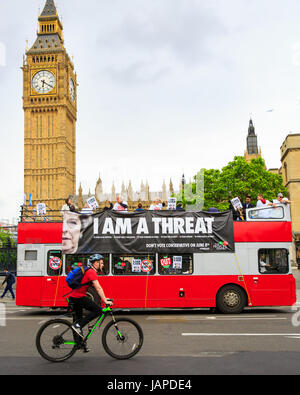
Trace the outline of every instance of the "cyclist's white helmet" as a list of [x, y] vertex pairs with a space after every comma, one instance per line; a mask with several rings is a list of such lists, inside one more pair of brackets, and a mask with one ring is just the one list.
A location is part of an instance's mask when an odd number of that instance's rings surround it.
[[88, 265], [92, 265], [93, 263], [97, 261], [104, 260], [104, 257], [100, 254], [95, 254], [91, 256], [90, 257], [88, 263]]

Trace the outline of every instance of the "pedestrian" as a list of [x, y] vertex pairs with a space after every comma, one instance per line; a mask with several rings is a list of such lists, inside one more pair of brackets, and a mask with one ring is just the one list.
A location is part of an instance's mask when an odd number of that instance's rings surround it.
[[11, 273], [9, 272], [7, 268], [4, 269], [5, 275], [5, 279], [2, 284], [3, 286], [6, 282], [6, 287], [1, 297], [0, 297], [1, 299], [4, 298], [4, 297], [8, 291], [11, 293], [13, 301], [15, 299], [15, 295], [13, 289], [13, 285], [15, 282], [15, 276]]

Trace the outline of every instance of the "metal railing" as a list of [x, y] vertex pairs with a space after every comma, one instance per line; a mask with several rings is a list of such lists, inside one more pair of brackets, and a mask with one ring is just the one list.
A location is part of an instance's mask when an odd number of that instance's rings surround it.
[[63, 220], [63, 212], [60, 210], [52, 210], [52, 209], [48, 207], [46, 208], [46, 212], [42, 214], [37, 213], [37, 212], [36, 208], [29, 206], [21, 206], [19, 223], [20, 222], [32, 222], [40, 222], [38, 223], [45, 222], [62, 222]]

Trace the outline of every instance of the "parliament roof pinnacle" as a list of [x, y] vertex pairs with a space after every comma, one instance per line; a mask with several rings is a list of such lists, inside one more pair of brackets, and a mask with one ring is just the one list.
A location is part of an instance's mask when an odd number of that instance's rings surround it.
[[42, 13], [41, 14], [42, 17], [52, 16], [56, 16], [57, 14], [56, 5], [55, 7], [54, 0], [47, 0], [44, 8]]

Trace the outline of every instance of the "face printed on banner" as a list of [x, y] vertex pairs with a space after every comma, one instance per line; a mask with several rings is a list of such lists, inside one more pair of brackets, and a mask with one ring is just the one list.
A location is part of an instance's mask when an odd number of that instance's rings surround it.
[[81, 224], [80, 218], [78, 214], [70, 211], [64, 211], [63, 225], [62, 248], [62, 252], [65, 254], [74, 254], [77, 250], [80, 236]]

